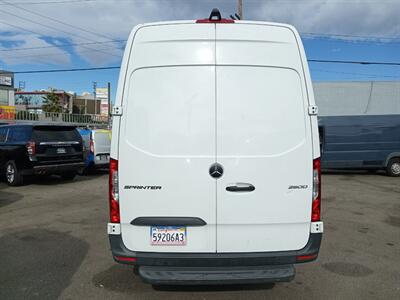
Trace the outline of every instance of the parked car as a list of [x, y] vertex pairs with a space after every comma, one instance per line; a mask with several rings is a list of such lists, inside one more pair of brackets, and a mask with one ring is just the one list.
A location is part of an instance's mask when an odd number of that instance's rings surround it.
[[1, 173], [5, 175], [7, 183], [12, 186], [22, 185], [25, 176], [37, 174], [59, 174], [63, 179], [72, 180], [75, 176], [78, 170], [84, 166], [83, 159], [82, 140], [78, 132], [75, 127], [67, 126], [43, 125], [8, 125], [4, 126], [0, 126], [0, 167]]
[[81, 134], [84, 145], [85, 151], [85, 166], [81, 173], [85, 173], [91, 170], [99, 168], [108, 168], [109, 164], [110, 151], [111, 143], [111, 130], [97, 129], [92, 130], [90, 129], [78, 129], [79, 133]]
[[309, 70], [301, 39], [296, 29], [289, 25], [259, 22], [224, 20], [215, 9], [209, 19], [194, 21], [171, 22], [140, 25], [133, 30], [127, 43], [120, 74], [113, 119], [113, 134], [110, 165], [110, 219], [108, 231], [113, 257], [117, 262], [134, 265], [140, 277], [146, 282], [154, 284], [222, 284], [291, 281], [295, 276], [294, 264], [312, 261], [317, 258], [324, 228], [320, 218], [320, 154], [317, 116]]
[[368, 170], [372, 171], [381, 170], [386, 170], [387, 175], [392, 176], [400, 176], [400, 115], [366, 115], [364, 116], [325, 116], [319, 118], [319, 124], [321, 131], [322, 139], [322, 168], [327, 169], [341, 169]]

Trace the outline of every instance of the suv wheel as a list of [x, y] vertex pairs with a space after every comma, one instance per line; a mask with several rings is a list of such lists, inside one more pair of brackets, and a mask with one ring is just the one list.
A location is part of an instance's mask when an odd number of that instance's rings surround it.
[[393, 158], [391, 159], [390, 159], [387, 165], [386, 170], [386, 171], [389, 176], [398, 177], [400, 176], [400, 158]]
[[67, 173], [62, 173], [61, 176], [62, 179], [65, 180], [73, 180], [75, 177], [77, 173], [75, 172], [65, 172]]
[[22, 185], [23, 181], [23, 177], [18, 170], [14, 161], [8, 161], [5, 166], [5, 172], [7, 184], [11, 186], [17, 186]]

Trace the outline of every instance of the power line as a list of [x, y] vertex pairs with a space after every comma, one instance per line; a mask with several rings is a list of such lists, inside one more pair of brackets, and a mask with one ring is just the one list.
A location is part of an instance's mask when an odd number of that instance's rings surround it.
[[[105, 70], [116, 69], [120, 69], [120, 66], [112, 66], [108, 67], [100, 67], [84, 68], [80, 68], [62, 69], [42, 70], [36, 70], [20, 71], [12, 72], [15, 74], [22, 74], [41, 73], [48, 73], [65, 72], [69, 72], [86, 71]], [[3, 73], [6, 74], [10, 74], [8, 73]], [[0, 73], [1, 75], [1, 71]]]
[[328, 73], [341, 74], [357, 76], [365, 76], [371, 78], [377, 78], [381, 77], [388, 78], [400, 78], [400, 74], [399, 76], [383, 75], [374, 74], [358, 73], [350, 72], [334, 71], [318, 69], [313, 69], [312, 67], [311, 72], [321, 72]]
[[[97, 44], [114, 43], [118, 43], [118, 42], [122, 43], [127, 41], [127, 39], [121, 39], [115, 40], [115, 39], [111, 41], [99, 42], [77, 43], [68, 43], [57, 45], [44, 46], [36, 47], [26, 47], [18, 48], [0, 49], [0, 51], [10, 51], [29, 50], [38, 49], [51, 48], [55, 47], [60, 48], [72, 46], [88, 45]], [[326, 36], [328, 38], [335, 38], [335, 36], [349, 37], [369, 39], [374, 39], [399, 40], [400, 42], [400, 38], [392, 37], [381, 37], [375, 36], [371, 37], [365, 36], [355, 36], [345, 35], [333, 34], [311, 33], [307, 33], [303, 32], [302, 35], [307, 35], [311, 34], [317, 36], [322, 37]], [[37, 34], [42, 35], [41, 33], [34, 31], [15, 25], [2, 21], [0, 23], [26, 31]]]
[[5, 22], [1, 20], [0, 19], [0, 23], [16, 28], [20, 29], [24, 31], [40, 35], [40, 36], [44, 35], [42, 33], [28, 29], [25, 28], [20, 26], [11, 24], [7, 22]]
[[[77, 43], [68, 43], [56, 45], [46, 46], [30, 47], [12, 48], [4, 49], [0, 49], [0, 51], [5, 52], [11, 51], [12, 52], [16, 51], [33, 50], [39, 49], [54, 48], [60, 48], [78, 46], [85, 45], [104, 44], [115, 43], [119, 43], [126, 42], [126, 40], [116, 40], [112, 41], [97, 42]], [[4, 23], [2, 22], [0, 21], [0, 23]]]
[[[0, 13], [1, 12], [7, 15], [11, 15], [29, 22], [48, 28], [52, 30], [59, 31], [72, 35], [76, 36], [82, 39], [86, 39], [91, 41], [94, 42], [94, 40], [83, 37], [82, 36], [75, 33], [59, 29], [54, 28], [40, 22], [34, 21], [24, 17], [5, 11], [0, 9]], [[104, 54], [115, 56], [117, 56], [117, 55], [107, 52], [92, 48], [85, 46], [81, 46], [84, 48], [90, 49], [94, 51], [100, 52]], [[33, 32], [35, 31], [33, 31], [28, 29], [25, 31]], [[43, 34], [35, 32], [36, 34], [43, 35]], [[1, 21], [0, 22], [4, 23], [6, 22]], [[13, 26], [16, 27], [18, 26]]]
[[112, 40], [114, 39], [100, 33], [97, 33], [75, 25], [69, 24], [69, 23], [58, 20], [49, 16], [47, 16], [20, 6], [8, 2], [4, 0], [0, 0], [2, 2], [9, 5], [21, 10], [25, 11], [31, 14], [42, 17], [43, 18], [48, 19], [54, 22], [62, 24], [66, 26], [68, 26], [90, 34], [102, 37], [106, 39]]
[[[74, 3], [90, 2], [94, 2], [98, 0], [62, 0], [60, 1], [38, 1], [32, 2], [34, 1], [26, 2], [17, 2], [13, 4], [29, 5], [33, 5], [48, 4], [57, 4]], [[0, 5], [7, 5], [5, 4], [1, 4], [0, 2]]]
[[308, 62], [321, 63], [331, 63], [348, 64], [352, 64], [371, 65], [383, 65], [400, 66], [400, 62], [383, 62], [365, 61], [356, 61], [338, 60], [322, 60], [312, 59], [308, 59]]
[[301, 32], [301, 35], [306, 35], [322, 37], [333, 38], [351, 38], [356, 39], [375, 40], [399, 40], [400, 42], [400, 37], [395, 37], [387, 36], [389, 37], [381, 36], [369, 36], [357, 35], [337, 34], [331, 34], [308, 32]]
[[[65, 72], [86, 71], [99, 70], [118, 69], [121, 67], [119, 66], [112, 66], [108, 67], [103, 67], [83, 68], [63, 69], [41, 70], [16, 71], [14, 74], [18, 74], [39, 73], [44, 73]], [[393, 65], [400, 66], [400, 63], [392, 62], [372, 62], [362, 61], [364, 62], [358, 61], [341, 61], [319, 60], [314, 60], [310, 59], [309, 62], [331, 63], [339, 63], [364, 64], [385, 65]], [[362, 74], [358, 74], [356, 75], [360, 75]]]
[[[315, 63], [331, 63], [350, 64], [371, 65], [382, 65], [399, 66], [400, 62], [384, 62], [364, 61], [354, 61], [334, 60], [325, 60], [309, 59], [308, 62]], [[3, 21], [0, 21], [0, 23], [1, 23], [22, 29], [29, 32], [41, 35], [40, 33], [15, 25], [13, 25]], [[101, 51], [96, 49], [94, 49], [87, 47], [86, 46], [87, 49]], [[52, 46], [46, 46], [49, 47], [54, 47]], [[96, 43], [100, 43], [98, 42], [93, 42]], [[53, 46], [55, 47], [57, 47], [57, 46]], [[120, 40], [123, 41], [125, 40]]]
[[[44, 57], [55, 56], [66, 55], [66, 53], [65, 52], [61, 52], [53, 53], [49, 52], [51, 53], [42, 53], [36, 54], [20, 55], [16, 56], [12, 55], [13, 56], [8, 55], [9, 53], [5, 54], [7, 55], [2, 57], [12, 60], [25, 58], [36, 57]], [[78, 53], [80, 54], [83, 53], [94, 52], [90, 49], [85, 49], [87, 50], [82, 50]], [[102, 50], [104, 49], [100, 49], [98, 50]], [[69, 51], [68, 54], [70, 54]], [[55, 48], [54, 50], [56, 50]]]

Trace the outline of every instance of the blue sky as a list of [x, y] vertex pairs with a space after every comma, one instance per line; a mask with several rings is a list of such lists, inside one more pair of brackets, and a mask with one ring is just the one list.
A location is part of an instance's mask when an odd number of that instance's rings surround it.
[[[177, 19], [195, 19], [207, 17], [212, 7], [219, 7], [225, 16], [235, 12], [237, 0], [205, 0], [201, 1], [165, 0], [87, 0], [82, 2], [63, 0], [0, 0], [0, 69], [15, 71], [113, 66], [119, 66], [125, 40], [134, 25], [144, 22]], [[367, 0], [284, 0], [278, 1], [244, 0], [244, 14], [246, 19], [282, 22], [295, 25], [303, 35], [303, 41], [308, 59], [383, 61], [400, 62], [400, 19], [398, 15], [400, 8], [400, 1], [386, 0], [377, 1]], [[92, 91], [92, 82], [96, 81], [100, 88], [110, 82], [114, 96], [119, 70], [94, 71], [61, 73], [15, 74], [15, 86], [20, 81], [25, 81], [26, 90], [44, 89], [51, 87], [77, 92]], [[352, 65], [317, 63], [310, 63], [312, 79], [317, 81], [340, 80], [400, 80], [400, 66]], [[310, 35], [306, 33], [317, 33], [321, 35]]]

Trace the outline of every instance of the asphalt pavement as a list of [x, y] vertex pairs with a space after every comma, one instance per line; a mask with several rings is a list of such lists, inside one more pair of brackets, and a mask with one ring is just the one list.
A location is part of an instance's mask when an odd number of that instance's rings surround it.
[[79, 177], [69, 183], [56, 177], [36, 178], [22, 187], [7, 187], [4, 182], [0, 182], [0, 299], [177, 299], [393, 299], [400, 299], [400, 178], [393, 178], [378, 174], [356, 172], [324, 174], [322, 207], [325, 229], [320, 256], [316, 262], [296, 266], [297, 276], [291, 283], [224, 286], [154, 287], [144, 283], [134, 274], [131, 267], [116, 264], [111, 257], [106, 230], [108, 215], [107, 193], [108, 185], [106, 172]]

